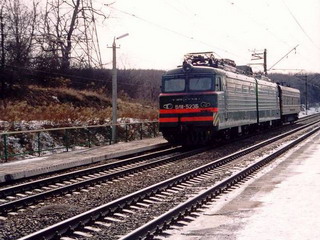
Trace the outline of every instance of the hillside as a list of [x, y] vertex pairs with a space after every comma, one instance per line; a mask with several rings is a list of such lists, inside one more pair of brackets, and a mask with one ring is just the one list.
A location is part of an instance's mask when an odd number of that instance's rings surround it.
[[[102, 124], [110, 121], [112, 109], [111, 100], [105, 93], [97, 91], [78, 90], [64, 87], [41, 87], [33, 85], [21, 87], [19, 86], [14, 86], [11, 91], [7, 94], [6, 98], [0, 101], [0, 111], [1, 109], [0, 121], [2, 121], [2, 129], [9, 123], [27, 121], [44, 121], [53, 125], [65, 126], [72, 125], [79, 125]], [[133, 100], [126, 96], [119, 96], [118, 101], [118, 118], [128, 118], [152, 120], [157, 118], [157, 107], [137, 102], [137, 100]]]

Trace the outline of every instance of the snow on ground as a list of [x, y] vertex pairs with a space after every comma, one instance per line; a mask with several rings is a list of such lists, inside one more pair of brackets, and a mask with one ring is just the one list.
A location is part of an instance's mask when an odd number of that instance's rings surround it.
[[[66, 151], [65, 142], [65, 136], [63, 132], [53, 133], [49, 131], [45, 131], [44, 129], [60, 127], [57, 125], [48, 121], [32, 121], [28, 122], [24, 121], [11, 123], [3, 121], [0, 121], [0, 128], [3, 132], [10, 131], [8, 132], [35, 130], [43, 130], [40, 134], [34, 133], [10, 134], [7, 138], [7, 144], [10, 154], [10, 158], [15, 153], [15, 159], [23, 159], [33, 157], [33, 155], [38, 155], [39, 145], [41, 150], [41, 155], [45, 155], [62, 152]], [[118, 120], [120, 128], [126, 129], [126, 124], [133, 124], [128, 130], [131, 137], [136, 139], [140, 138], [140, 126], [138, 123], [144, 122], [144, 120], [131, 118], [119, 118]], [[75, 136], [67, 135], [71, 139], [75, 139], [76, 143], [67, 149], [72, 150], [82, 149], [85, 147], [80, 147], [75, 144], [84, 144], [83, 141], [88, 141], [88, 139], [82, 139], [80, 138], [88, 136], [84, 133], [78, 136], [76, 131]], [[97, 143], [104, 143], [109, 141], [106, 134], [102, 134], [97, 131], [91, 139], [92, 140], [91, 144]], [[85, 123], [75, 122], [70, 124], [70, 126], [81, 126], [85, 128], [89, 124]], [[150, 126], [144, 125], [142, 131], [145, 131], [145, 135], [150, 135]], [[0, 156], [5, 154], [2, 146], [1, 146], [3, 139], [0, 137]], [[145, 122], [149, 122], [146, 119]]]
[[307, 115], [312, 115], [320, 112], [320, 107], [310, 107], [307, 111], [307, 113], [305, 110], [300, 112], [299, 114], [299, 118], [301, 118]]
[[187, 221], [180, 226], [174, 227], [164, 233], [159, 239], [164, 240], [251, 240], [255, 239], [264, 240], [310, 240], [319, 239], [320, 233], [320, 220], [319, 216], [320, 204], [320, 132], [316, 135], [287, 152], [287, 153], [270, 164], [240, 186], [216, 199], [209, 205], [194, 215], [199, 217], [191, 217], [192, 221]]
[[241, 240], [264, 239], [288, 239], [292, 240], [309, 239], [319, 239], [320, 235], [320, 220], [319, 216], [320, 204], [319, 197], [320, 199], [320, 150], [319, 146], [320, 142], [319, 135], [314, 144], [302, 155], [297, 156], [297, 165], [290, 166], [290, 170], [293, 174], [277, 185], [273, 191], [257, 200], [263, 203], [262, 207], [253, 215], [249, 219], [244, 229], [238, 233], [237, 239]]
[[[33, 157], [31, 158], [25, 159], [24, 162], [26, 163], [30, 162], [28, 163], [34, 163], [36, 161], [43, 161], [47, 159], [47, 157]], [[16, 161], [10, 161], [12, 162], [1, 163], [1, 167], [9, 166], [14, 165], [16, 165]]]

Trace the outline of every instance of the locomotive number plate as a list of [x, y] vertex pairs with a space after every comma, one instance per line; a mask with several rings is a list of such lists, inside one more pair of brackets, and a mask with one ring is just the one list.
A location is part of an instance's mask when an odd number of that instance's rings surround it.
[[175, 109], [195, 109], [199, 108], [199, 104], [187, 104], [183, 105], [175, 105]]

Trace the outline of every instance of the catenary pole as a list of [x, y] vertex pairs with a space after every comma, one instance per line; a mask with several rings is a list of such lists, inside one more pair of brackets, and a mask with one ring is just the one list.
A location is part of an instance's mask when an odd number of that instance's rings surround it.
[[116, 49], [118, 48], [116, 45], [116, 41], [129, 35], [130, 34], [126, 33], [116, 38], [115, 36], [113, 42], [112, 47], [113, 57], [112, 80], [112, 142], [115, 143], [117, 142], [117, 74], [116, 55]]
[[112, 79], [112, 141], [114, 144], [117, 140], [117, 130], [116, 132], [117, 124], [116, 126], [117, 122], [117, 77], [116, 58], [116, 46], [115, 37], [112, 45], [113, 59]]

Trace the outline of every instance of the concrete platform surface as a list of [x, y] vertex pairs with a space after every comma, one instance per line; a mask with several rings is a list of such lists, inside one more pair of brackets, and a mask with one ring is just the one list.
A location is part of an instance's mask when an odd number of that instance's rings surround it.
[[69, 168], [97, 162], [108, 159], [120, 157], [134, 152], [138, 150], [140, 152], [154, 149], [160, 145], [166, 144], [168, 142], [161, 137], [157, 137], [127, 142], [123, 142], [111, 145], [107, 145], [105, 146], [67, 152], [40, 157], [4, 163], [0, 164], [0, 183], [15, 179], [20, 179], [45, 173]]
[[317, 133], [314, 137], [301, 144], [277, 160], [265, 169], [260, 172], [247, 182], [241, 185], [235, 190], [233, 190], [217, 199], [200, 213], [190, 222], [184, 223], [182, 227], [174, 227], [159, 239], [182, 240], [286, 240], [311, 240], [320, 239], [320, 133]]

